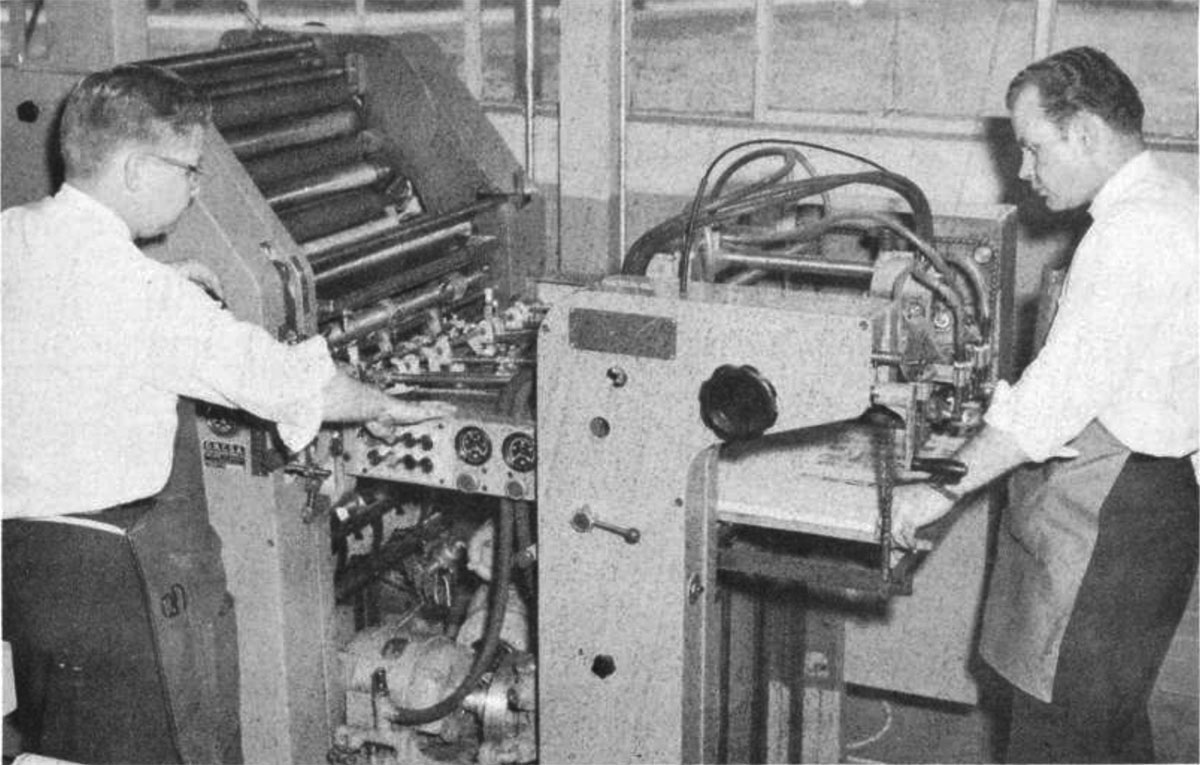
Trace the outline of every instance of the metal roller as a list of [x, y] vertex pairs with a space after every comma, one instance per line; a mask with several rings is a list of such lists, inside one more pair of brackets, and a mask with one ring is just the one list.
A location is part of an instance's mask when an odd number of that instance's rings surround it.
[[315, 40], [311, 38], [289, 38], [289, 39], [183, 55], [158, 59], [151, 63], [171, 69], [186, 77], [200, 71], [286, 58], [315, 53], [317, 49]]
[[471, 231], [471, 222], [463, 222], [453, 226], [433, 231], [408, 239], [392, 243], [380, 249], [371, 252], [354, 260], [349, 260], [327, 269], [318, 271], [319, 265], [313, 264], [316, 275], [316, 287], [320, 289], [333, 283], [385, 265], [399, 266], [404, 259], [411, 254], [456, 238], [463, 238], [469, 236]]
[[230, 66], [226, 67], [180, 72], [186, 79], [207, 92], [211, 92], [226, 85], [247, 80], [260, 80], [265, 78], [299, 73], [324, 68], [325, 62], [320, 56], [299, 56]]
[[323, 322], [341, 315], [348, 311], [353, 311], [392, 295], [407, 291], [455, 272], [469, 270], [480, 265], [483, 253], [463, 248], [454, 248], [450, 254], [419, 266], [405, 269], [401, 272], [384, 279], [373, 281], [369, 286], [334, 298], [319, 301], [319, 321]]
[[256, 77], [247, 76], [204, 86], [205, 92], [210, 98], [217, 99], [254, 92], [286, 88], [323, 80], [348, 79], [349, 75], [346, 69], [341, 67], [293, 66], [283, 71]]
[[305, 205], [279, 212], [280, 220], [297, 243], [302, 243], [320, 238], [385, 216], [388, 208], [394, 203], [384, 195], [370, 189], [360, 189], [324, 199], [317, 204]]
[[362, 129], [362, 118], [355, 106], [346, 106], [333, 110], [292, 120], [285, 123], [264, 128], [256, 127], [224, 133], [225, 140], [239, 160], [272, 152], [316, 143], [357, 133]]
[[375, 162], [361, 162], [355, 164], [326, 170], [300, 179], [266, 195], [267, 202], [275, 209], [312, 202], [331, 195], [373, 186], [387, 179], [393, 174], [389, 166]]
[[354, 246], [388, 233], [398, 228], [400, 224], [400, 216], [394, 208], [385, 209], [384, 217], [305, 243], [302, 247], [304, 254], [310, 259], [348, 247]]
[[363, 160], [378, 149], [380, 141], [367, 131], [357, 134], [296, 148], [290, 151], [277, 152], [245, 160], [243, 166], [257, 185], [263, 188], [279, 187], [283, 182], [310, 173]]
[[371, 333], [384, 328], [408, 315], [433, 307], [457, 301], [471, 289], [484, 284], [487, 273], [480, 271], [467, 275], [457, 274], [441, 283], [401, 298], [384, 300], [372, 307], [357, 314], [345, 317], [340, 324], [331, 328], [326, 336], [328, 343], [335, 347], [357, 340]]
[[[254, 88], [213, 99], [213, 123], [222, 130], [276, 121], [298, 115], [331, 109], [349, 103], [358, 93], [343, 69], [319, 70], [307, 76], [275, 78], [260, 88]], [[291, 84], [279, 84], [288, 80]]]
[[453, 228], [462, 223], [471, 221], [480, 214], [495, 208], [500, 203], [496, 200], [485, 200], [464, 208], [442, 215], [419, 218], [406, 222], [404, 226], [378, 237], [363, 241], [359, 247], [336, 249], [332, 248], [310, 254], [310, 261], [314, 270], [318, 272], [358, 261], [384, 248], [407, 242]]

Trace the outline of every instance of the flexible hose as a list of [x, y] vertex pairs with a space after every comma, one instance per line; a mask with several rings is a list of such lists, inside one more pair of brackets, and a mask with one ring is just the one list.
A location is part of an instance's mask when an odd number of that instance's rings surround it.
[[500, 499], [499, 522], [495, 529], [493, 548], [493, 573], [489, 603], [489, 611], [483, 645], [477, 654], [468, 675], [454, 692], [440, 702], [422, 709], [396, 708], [391, 720], [401, 725], [420, 725], [438, 720], [457, 710], [465, 698], [475, 687], [483, 676], [490, 668], [500, 647], [500, 639], [507, 609], [512, 559], [512, 545], [515, 510], [513, 500]]
[[[703, 213], [698, 215], [695, 225], [708, 226], [734, 219], [759, 209], [824, 193], [833, 189], [852, 184], [876, 185], [900, 194], [908, 203], [914, 218], [914, 230], [920, 238], [931, 240], [933, 235], [932, 212], [924, 193], [911, 181], [903, 176], [885, 171], [823, 176], [784, 183], [774, 187], [760, 190], [751, 195], [717, 199], [704, 206]], [[687, 259], [690, 243], [685, 240], [691, 218], [690, 212], [672, 217], [643, 234], [629, 249], [622, 266], [622, 273], [629, 275], [644, 275], [651, 259], [657, 253], [674, 250], [680, 241], [684, 241], [683, 259]]]
[[689, 270], [692, 246], [702, 200], [705, 198], [708, 179], [716, 165], [734, 151], [754, 145], [774, 145], [805, 146], [856, 159], [886, 173], [885, 168], [864, 157], [821, 144], [791, 139], [775, 139], [756, 139], [739, 143], [729, 147], [720, 153], [708, 166], [703, 174], [687, 216], [683, 234], [683, 244], [678, 275], [680, 294], [686, 294], [690, 274]]

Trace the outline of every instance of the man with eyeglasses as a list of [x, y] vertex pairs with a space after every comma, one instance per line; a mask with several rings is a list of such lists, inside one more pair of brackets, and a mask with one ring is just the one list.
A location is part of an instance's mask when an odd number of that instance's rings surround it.
[[[181, 758], [169, 718], [162, 713], [161, 691], [144, 666], [146, 617], [112, 602], [108, 594], [132, 576], [122, 526], [138, 502], [161, 492], [171, 472], [180, 396], [242, 409], [276, 424], [280, 441], [293, 452], [308, 445], [324, 421], [373, 423], [385, 428], [447, 415], [448, 406], [395, 399], [338, 371], [321, 336], [286, 346], [256, 325], [235, 320], [181, 271], [146, 257], [134, 242], [166, 234], [190, 206], [201, 180], [203, 142], [212, 109], [205, 97], [177, 76], [160, 68], [133, 64], [86, 76], [69, 94], [61, 118], [60, 135], [66, 181], [56, 195], [2, 213], [3, 309], [3, 544], [5, 636], [13, 642], [19, 707], [35, 752], [87, 762], [176, 762]], [[95, 733], [77, 729], [85, 719]]]

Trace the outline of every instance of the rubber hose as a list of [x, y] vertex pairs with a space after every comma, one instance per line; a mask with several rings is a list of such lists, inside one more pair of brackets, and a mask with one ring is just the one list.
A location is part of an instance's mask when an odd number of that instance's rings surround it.
[[500, 639], [507, 609], [512, 559], [512, 545], [515, 510], [513, 500], [500, 499], [499, 522], [495, 529], [493, 549], [493, 573], [486, 630], [484, 634], [484, 644], [477, 655], [467, 676], [455, 691], [440, 702], [422, 709], [397, 708], [390, 720], [401, 725], [419, 725], [436, 721], [456, 711], [492, 665], [500, 646]]
[[[824, 176], [796, 181], [747, 197], [738, 197], [733, 200], [719, 199], [705, 206], [696, 225], [705, 226], [735, 218], [763, 207], [827, 192], [834, 188], [856, 183], [881, 186], [900, 194], [909, 205], [914, 217], [914, 228], [917, 234], [927, 239], [932, 239], [933, 231], [931, 208], [923, 192], [911, 180], [896, 174], [882, 171], [876, 172]], [[629, 249], [622, 265], [622, 273], [629, 275], [644, 275], [651, 259], [657, 253], [667, 251], [684, 239], [690, 214], [684, 213], [667, 220], [643, 234]]]

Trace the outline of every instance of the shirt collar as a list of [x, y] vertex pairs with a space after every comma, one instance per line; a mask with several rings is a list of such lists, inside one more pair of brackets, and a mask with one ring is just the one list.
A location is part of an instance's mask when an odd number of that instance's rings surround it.
[[1110, 206], [1125, 195], [1127, 191], [1153, 170], [1155, 164], [1149, 150], [1144, 150], [1125, 163], [1116, 173], [1107, 180], [1093, 199], [1088, 209], [1094, 219], [1102, 216]]
[[55, 197], [59, 201], [77, 208], [81, 212], [88, 215], [93, 222], [104, 230], [120, 236], [124, 239], [132, 241], [132, 232], [128, 225], [112, 210], [91, 196], [68, 183], [64, 182]]

